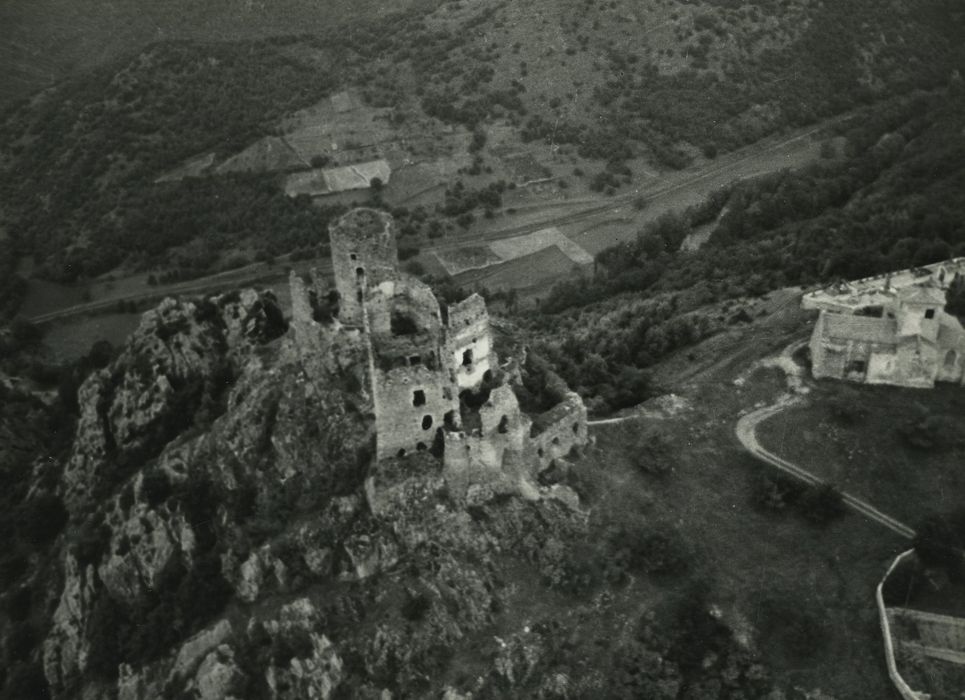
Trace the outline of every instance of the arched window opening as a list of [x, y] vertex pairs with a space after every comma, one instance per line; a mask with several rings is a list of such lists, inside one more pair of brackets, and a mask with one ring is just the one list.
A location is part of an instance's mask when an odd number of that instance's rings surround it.
[[423, 442], [418, 442], [417, 445], [417, 451], [424, 451], [427, 449], [427, 445]]
[[946, 370], [953, 370], [957, 362], [957, 353], [953, 350], [949, 350], [946, 355], [944, 361], [944, 365]]
[[400, 448], [397, 453], [397, 457], [401, 459], [405, 457], [406, 455], [406, 451], [404, 448]]
[[508, 416], [504, 415], [501, 418], [497, 429], [499, 433], [504, 434], [508, 432]]
[[462, 364], [464, 367], [468, 367], [472, 365], [473, 361], [473, 353], [472, 349], [468, 349], [463, 352], [462, 360]]
[[431, 428], [433, 423], [432, 415], [425, 415], [422, 420], [422, 429], [427, 430]]
[[364, 277], [365, 273], [364, 268], [362, 267], [357, 267], [356, 270], [356, 277], [360, 279]]

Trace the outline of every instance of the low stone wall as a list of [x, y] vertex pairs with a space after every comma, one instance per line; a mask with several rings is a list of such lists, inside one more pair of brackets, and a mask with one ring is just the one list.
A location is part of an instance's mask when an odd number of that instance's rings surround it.
[[[448, 310], [446, 361], [453, 371], [457, 385], [461, 389], [474, 388], [479, 386], [487, 372], [491, 372], [497, 363], [492, 347], [492, 335], [489, 316], [483, 298], [477, 294], [473, 294], [462, 302], [450, 306]], [[467, 351], [469, 362], [465, 362]]]
[[912, 689], [902, 676], [897, 666], [895, 654], [895, 643], [892, 633], [891, 623], [889, 618], [888, 611], [884, 604], [883, 589], [884, 584], [898, 566], [909, 558], [914, 556], [913, 550], [909, 550], [899, 555], [893, 562], [876, 589], [876, 601], [884, 644], [886, 664], [889, 676], [899, 694], [906, 700], [928, 700], [928, 694], [917, 692]]
[[444, 427], [448, 414], [450, 422], [458, 420], [459, 408], [458, 397], [443, 380], [443, 374], [420, 365], [395, 369], [387, 372], [374, 369], [373, 393], [378, 430], [377, 437], [377, 458], [382, 459], [401, 455], [400, 450], [407, 452], [431, 449], [439, 430]]
[[538, 417], [534, 423], [536, 430], [533, 440], [535, 444], [541, 469], [545, 469], [556, 459], [564, 457], [576, 446], [584, 446], [588, 440], [587, 413], [585, 406], [579, 395], [574, 392], [569, 392], [561, 403]]

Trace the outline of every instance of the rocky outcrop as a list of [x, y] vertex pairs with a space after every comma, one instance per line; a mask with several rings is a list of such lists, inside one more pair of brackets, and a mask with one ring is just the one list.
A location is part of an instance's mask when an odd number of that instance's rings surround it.
[[75, 518], [125, 474], [160, 452], [173, 437], [192, 424], [209, 420], [220, 410], [221, 398], [255, 347], [277, 336], [285, 328], [272, 294], [249, 292], [198, 301], [165, 300], [156, 308], [143, 314], [141, 323], [112, 367], [93, 373], [79, 389], [78, 403], [82, 408], [73, 449], [65, 467], [62, 486], [65, 503]]
[[89, 643], [85, 637], [86, 624], [94, 603], [95, 591], [95, 574], [93, 566], [80, 564], [75, 556], [67, 554], [64, 565], [64, 587], [52, 620], [52, 626], [43, 648], [43, 663], [45, 675], [54, 693], [64, 690], [71, 681], [85, 669]]
[[[149, 314], [117, 360], [82, 385], [79, 430], [63, 478], [63, 490], [75, 520], [84, 522], [84, 566], [72, 554], [65, 558], [65, 585], [44, 654], [45, 670], [56, 697], [100, 693], [108, 681], [122, 700], [185, 695], [196, 698], [265, 697], [284, 699], [381, 696], [388, 687], [413, 696], [425, 693], [427, 680], [443, 666], [449, 650], [474, 638], [493, 622], [501, 603], [499, 561], [509, 554], [543, 567], [541, 550], [560, 552], [569, 533], [585, 530], [585, 515], [575, 510], [575, 495], [560, 484], [539, 491], [533, 483], [523, 498], [482, 486], [462, 501], [452, 498], [439, 460], [427, 451], [375, 463], [372, 406], [358, 379], [366, 373], [355, 345], [326, 342], [324, 323], [307, 324], [302, 333], [321, 333], [315, 345], [290, 336], [273, 344], [270, 299], [248, 292], [210, 302], [166, 302]], [[332, 357], [305, 358], [309, 346]]]
[[266, 670], [265, 677], [271, 698], [279, 700], [328, 700], [342, 680], [343, 663], [330, 640], [323, 634], [325, 618], [312, 602], [305, 597], [283, 606], [277, 619], [263, 623], [263, 629], [276, 640], [284, 640], [291, 651], [290, 659], [278, 659]]

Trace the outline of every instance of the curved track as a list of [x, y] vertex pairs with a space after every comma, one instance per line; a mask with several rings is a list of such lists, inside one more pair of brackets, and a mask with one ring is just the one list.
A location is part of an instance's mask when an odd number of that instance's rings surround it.
[[[745, 448], [757, 458], [798, 479], [812, 485], [826, 483], [820, 477], [772, 453], [761, 446], [756, 436], [756, 428], [760, 423], [797, 402], [792, 398], [787, 398], [774, 404], [752, 411], [739, 419], [736, 426], [737, 437]], [[915, 530], [877, 509], [867, 502], [849, 493], [842, 492], [842, 499], [847, 506], [869, 519], [878, 523], [904, 538], [911, 539], [915, 536]]]

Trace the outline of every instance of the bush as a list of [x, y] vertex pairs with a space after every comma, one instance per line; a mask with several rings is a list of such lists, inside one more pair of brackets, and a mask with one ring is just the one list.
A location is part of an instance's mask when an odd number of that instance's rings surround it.
[[632, 446], [634, 464], [641, 472], [654, 476], [664, 476], [673, 471], [669, 438], [654, 430], [645, 430], [634, 442]]
[[802, 482], [783, 473], [763, 466], [747, 454], [747, 461], [756, 471], [751, 483], [751, 501], [756, 508], [763, 511], [782, 511], [797, 503], [806, 489], [806, 485]]
[[11, 625], [7, 640], [7, 652], [8, 662], [27, 661], [30, 657], [39, 640], [35, 631], [27, 622], [19, 622]]
[[919, 560], [927, 567], [939, 567], [945, 570], [953, 580], [965, 580], [965, 530], [955, 527], [949, 519], [940, 515], [932, 515], [925, 518], [916, 529], [914, 548]]
[[826, 646], [828, 637], [826, 626], [814, 611], [809, 610], [807, 604], [803, 605], [798, 595], [772, 596], [762, 601], [760, 607], [763, 618], [761, 626], [762, 632], [776, 641], [778, 646], [784, 653], [786, 657], [801, 660], [812, 658]]
[[840, 517], [845, 513], [845, 506], [840, 491], [830, 484], [819, 484], [806, 487], [797, 505], [802, 515], [814, 524], [823, 526]]
[[428, 613], [432, 606], [432, 601], [426, 593], [422, 593], [416, 594], [410, 591], [407, 591], [406, 599], [402, 606], [401, 612], [404, 618], [412, 622], [417, 622], [423, 620]]
[[22, 508], [20, 525], [22, 537], [38, 545], [44, 545], [50, 542], [60, 533], [67, 521], [68, 516], [61, 498], [53, 494], [41, 494], [26, 502]]
[[850, 389], [840, 388], [828, 401], [828, 409], [831, 416], [838, 423], [849, 426], [860, 423], [868, 414], [867, 408], [859, 403], [858, 393]]
[[150, 469], [144, 473], [141, 485], [141, 494], [145, 501], [151, 508], [155, 508], [169, 498], [173, 491], [169, 478], [166, 473], [158, 469]]
[[899, 433], [911, 447], [922, 450], [932, 450], [947, 447], [955, 441], [957, 433], [957, 425], [950, 417], [925, 413], [921, 416], [911, 420], [899, 427]]

